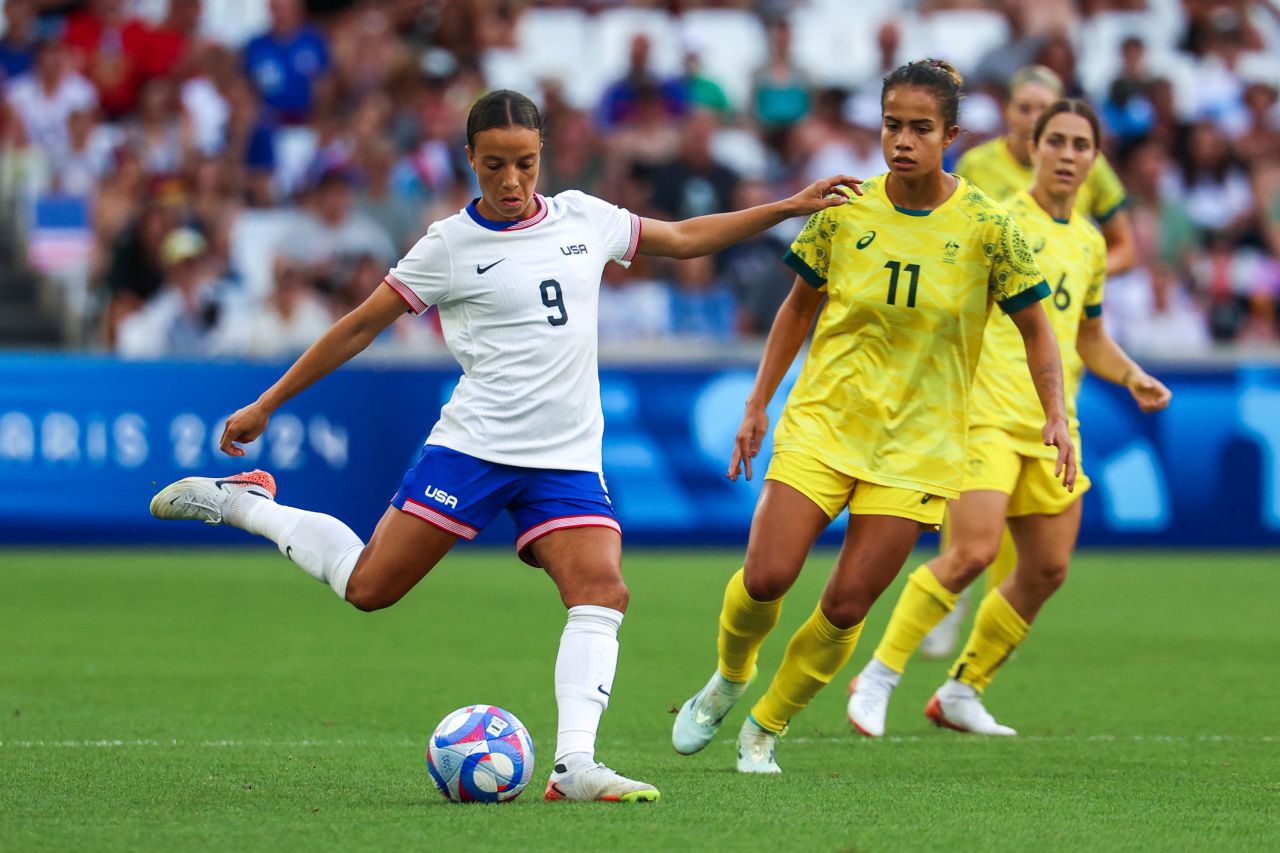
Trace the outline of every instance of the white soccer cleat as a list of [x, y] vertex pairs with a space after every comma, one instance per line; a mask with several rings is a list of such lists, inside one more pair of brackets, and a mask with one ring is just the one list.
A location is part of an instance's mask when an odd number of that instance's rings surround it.
[[970, 593], [967, 588], [962, 591], [953, 608], [922, 640], [919, 649], [920, 653], [925, 659], [934, 660], [948, 659], [954, 655], [958, 643], [963, 621], [968, 609]]
[[775, 759], [775, 747], [780, 734], [766, 730], [759, 725], [752, 716], [748, 716], [740, 731], [738, 742], [737, 770], [741, 773], [778, 774], [782, 772]]
[[1016, 736], [1017, 732], [1012, 728], [998, 723], [982, 703], [980, 694], [971, 686], [951, 679], [935, 693], [926, 706], [925, 714], [934, 725], [962, 732], [998, 736]]
[[660, 798], [660, 792], [652, 785], [624, 777], [602, 764], [594, 762], [571, 771], [565, 770], [563, 765], [557, 765], [548, 782], [545, 793], [545, 800], [625, 802], [654, 802]]
[[725, 717], [745, 691], [750, 682], [733, 682], [726, 679], [717, 670], [704, 687], [681, 707], [673, 724], [672, 745], [679, 754], [690, 755], [702, 750], [713, 738]]
[[[869, 737], [880, 737], [884, 735], [888, 703], [897, 684], [897, 675], [873, 658], [859, 675], [850, 682], [850, 694], [847, 706], [847, 716], [850, 723], [860, 734]], [[885, 677], [883, 673], [887, 673], [894, 678]]]
[[211, 524], [223, 524], [233, 501], [242, 494], [250, 494], [274, 501], [277, 489], [273, 476], [265, 471], [255, 470], [223, 478], [188, 477], [171, 484], [154, 496], [150, 504], [150, 512], [156, 518], [166, 520], [196, 520]]

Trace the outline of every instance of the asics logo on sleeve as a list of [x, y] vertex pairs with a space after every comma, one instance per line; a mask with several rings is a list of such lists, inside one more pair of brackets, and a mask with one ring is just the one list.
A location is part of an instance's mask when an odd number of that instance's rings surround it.
[[861, 250], [869, 246], [876, 236], [876, 232], [872, 229], [860, 238], [855, 245], [857, 249]]
[[424, 493], [425, 497], [430, 498], [450, 508], [456, 508], [458, 504], [457, 498], [444, 491], [433, 486], [426, 486]]
[[486, 266], [481, 266], [477, 264], [477, 275], [482, 275], [505, 260], [504, 258]]

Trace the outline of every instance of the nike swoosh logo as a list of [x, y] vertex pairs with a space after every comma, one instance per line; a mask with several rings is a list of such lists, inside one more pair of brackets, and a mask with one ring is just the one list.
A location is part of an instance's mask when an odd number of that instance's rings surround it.
[[477, 265], [476, 269], [478, 275], [482, 275], [491, 269], [505, 260], [505, 257], [496, 262], [484, 267]]
[[291, 560], [291, 553], [292, 547], [287, 545], [286, 550], [286, 557]]
[[604, 689], [602, 685], [597, 686], [598, 691], [607, 697], [610, 697], [611, 693]]

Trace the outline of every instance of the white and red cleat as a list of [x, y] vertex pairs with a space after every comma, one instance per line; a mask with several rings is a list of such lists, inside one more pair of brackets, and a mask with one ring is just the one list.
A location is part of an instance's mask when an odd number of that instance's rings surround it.
[[1016, 730], [997, 722], [983, 704], [980, 695], [972, 686], [949, 679], [930, 699], [925, 710], [926, 717], [936, 726], [962, 732], [998, 736], [1016, 736]]
[[156, 518], [166, 520], [196, 520], [211, 524], [225, 523], [232, 504], [239, 497], [246, 494], [274, 501], [277, 489], [273, 476], [266, 471], [255, 470], [223, 478], [189, 477], [170, 484], [154, 496], [150, 504], [150, 512]]

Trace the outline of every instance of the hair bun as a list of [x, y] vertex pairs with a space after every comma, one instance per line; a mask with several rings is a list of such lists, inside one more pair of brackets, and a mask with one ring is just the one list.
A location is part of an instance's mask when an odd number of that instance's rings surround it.
[[938, 69], [947, 74], [958, 88], [962, 88], [964, 81], [963, 75], [948, 61], [941, 59], [929, 59], [918, 60], [918, 62]]

